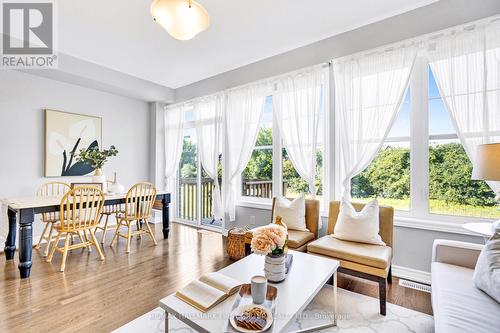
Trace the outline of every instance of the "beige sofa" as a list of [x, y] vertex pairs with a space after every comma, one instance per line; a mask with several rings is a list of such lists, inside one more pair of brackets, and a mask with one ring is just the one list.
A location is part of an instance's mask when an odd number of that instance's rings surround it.
[[435, 240], [433, 248], [431, 274], [432, 272], [432, 304], [435, 322], [435, 333], [473, 332], [500, 332], [500, 304], [483, 292], [474, 286], [472, 279], [475, 265], [483, 245], [447, 240]]

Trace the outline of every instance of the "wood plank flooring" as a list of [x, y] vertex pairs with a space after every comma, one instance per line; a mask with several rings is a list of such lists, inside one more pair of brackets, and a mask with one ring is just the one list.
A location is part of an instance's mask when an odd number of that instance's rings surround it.
[[[109, 243], [112, 233], [108, 234], [104, 250], [106, 258], [104, 262], [99, 261], [95, 250], [90, 254], [84, 249], [73, 251], [68, 255], [65, 273], [59, 272], [61, 255], [56, 253], [52, 262], [47, 264], [42, 256], [43, 250], [33, 250], [33, 265], [31, 279], [20, 280], [16, 260], [7, 262], [4, 255], [0, 256], [1, 264], [4, 268], [0, 273], [0, 332], [109, 332], [157, 307], [160, 299], [173, 292], [205, 273], [221, 269], [232, 262], [225, 253], [224, 238], [218, 234], [173, 223], [169, 240], [162, 240], [160, 227], [154, 228], [159, 245], [155, 247], [149, 238], [144, 236], [142, 240], [133, 239], [131, 253], [125, 254], [126, 243], [121, 239], [117, 247], [110, 248]], [[400, 287], [395, 278], [393, 285], [388, 287], [388, 301], [397, 304], [426, 313], [431, 313], [430, 294]], [[341, 275], [338, 286], [353, 291], [376, 297], [377, 292], [376, 285]]]

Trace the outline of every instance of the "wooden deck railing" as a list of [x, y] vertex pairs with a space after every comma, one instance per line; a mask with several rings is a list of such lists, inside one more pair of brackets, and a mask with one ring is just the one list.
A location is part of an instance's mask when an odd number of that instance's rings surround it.
[[257, 180], [244, 179], [242, 182], [242, 195], [245, 196], [255, 197], [262, 198], [272, 198], [272, 180]]
[[[198, 203], [197, 180], [196, 178], [181, 178], [179, 182], [178, 193], [179, 202], [178, 211], [178, 217], [187, 220], [196, 220], [197, 218]], [[244, 179], [242, 182], [242, 195], [261, 198], [272, 198], [272, 180], [256, 180]], [[201, 209], [202, 219], [208, 219], [212, 218], [212, 196], [214, 185], [213, 180], [209, 178], [203, 178], [201, 182]]]

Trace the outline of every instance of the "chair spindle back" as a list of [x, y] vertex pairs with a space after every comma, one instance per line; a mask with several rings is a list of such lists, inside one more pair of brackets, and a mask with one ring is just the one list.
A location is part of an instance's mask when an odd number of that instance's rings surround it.
[[90, 186], [84, 186], [82, 187], [76, 187], [66, 194], [61, 201], [60, 209], [61, 227], [62, 231], [70, 231], [94, 228], [98, 225], [103, 207], [105, 199], [103, 192], [98, 188]]
[[130, 188], [126, 195], [125, 210], [126, 217], [130, 219], [146, 219], [150, 218], [152, 214], [152, 210], [154, 203], [156, 199], [156, 189], [154, 185], [150, 183], [145, 182], [141, 182], [136, 184]]
[[[36, 196], [41, 198], [48, 197], [61, 197], [69, 191], [71, 190], [70, 186], [63, 182], [52, 181], [54, 182], [48, 182], [42, 185], [37, 189]], [[57, 219], [57, 212], [51, 212], [49, 213], [42, 213], [42, 219], [45, 221], [53, 220]]]

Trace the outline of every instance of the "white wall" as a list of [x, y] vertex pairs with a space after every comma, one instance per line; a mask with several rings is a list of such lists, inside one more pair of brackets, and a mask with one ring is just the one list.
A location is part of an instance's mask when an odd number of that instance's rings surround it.
[[[44, 109], [49, 108], [74, 113], [85, 114], [102, 117], [103, 146], [115, 145], [119, 151], [118, 156], [110, 159], [103, 171], [109, 179], [116, 170], [118, 176], [118, 180], [127, 187], [136, 182], [150, 179], [149, 167], [150, 163], [150, 115], [149, 106], [146, 102], [41, 77], [18, 71], [0, 70], [0, 197], [16, 197], [33, 195], [38, 185], [55, 178], [48, 179], [43, 176], [44, 168]], [[34, 238], [39, 235], [41, 223], [35, 223]], [[63, 181], [70, 182], [75, 178], [64, 178]], [[0, 248], [3, 248], [3, 239], [1, 239]], [[0, 215], [0, 222], [4, 223], [3, 219]]]

